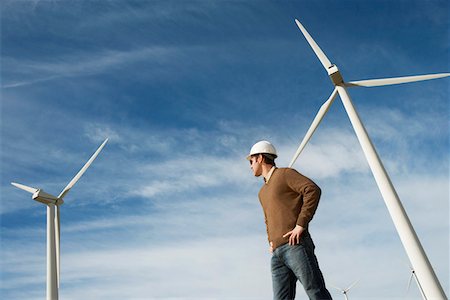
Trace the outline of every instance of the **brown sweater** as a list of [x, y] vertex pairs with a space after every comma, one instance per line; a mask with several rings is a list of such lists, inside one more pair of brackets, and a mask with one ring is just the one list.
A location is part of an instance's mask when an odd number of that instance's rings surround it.
[[269, 242], [273, 242], [273, 249], [288, 242], [288, 237], [283, 238], [283, 235], [292, 230], [297, 224], [305, 228], [307, 228], [317, 208], [321, 193], [320, 189], [313, 181], [291, 168], [276, 168], [268, 182], [261, 189], [259, 193], [259, 197], [264, 213], [268, 237]]

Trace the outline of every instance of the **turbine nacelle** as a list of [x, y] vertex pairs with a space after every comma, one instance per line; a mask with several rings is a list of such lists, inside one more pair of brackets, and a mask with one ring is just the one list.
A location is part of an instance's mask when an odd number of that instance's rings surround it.
[[57, 198], [57, 197], [47, 193], [42, 189], [38, 189], [34, 194], [33, 192], [32, 199], [34, 200], [42, 203], [48, 205], [50, 204], [59, 205], [63, 204], [65, 202], [61, 199]]
[[328, 74], [332, 82], [335, 86], [344, 83], [343, 78], [337, 66], [333, 64], [328, 68], [327, 69]]
[[47, 205], [53, 204], [58, 206], [63, 204], [64, 202], [62, 198], [46, 193], [43, 189], [39, 189], [21, 184], [13, 182], [11, 184], [16, 187], [32, 194], [32, 199]]

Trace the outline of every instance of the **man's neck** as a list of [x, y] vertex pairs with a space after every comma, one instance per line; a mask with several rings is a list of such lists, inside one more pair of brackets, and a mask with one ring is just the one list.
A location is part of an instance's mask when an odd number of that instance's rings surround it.
[[266, 181], [271, 169], [273, 168], [271, 167], [275, 167], [269, 164], [262, 164], [262, 171], [261, 175], [264, 177], [265, 181]]

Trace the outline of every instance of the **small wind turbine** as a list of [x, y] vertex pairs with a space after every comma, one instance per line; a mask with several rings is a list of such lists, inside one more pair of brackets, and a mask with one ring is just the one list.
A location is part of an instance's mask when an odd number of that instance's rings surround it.
[[98, 155], [109, 139], [106, 139], [82, 168], [57, 197], [47, 193], [42, 190], [12, 182], [11, 184], [21, 189], [33, 194], [32, 199], [47, 205], [47, 300], [58, 300], [58, 295], [60, 272], [60, 206], [64, 203], [63, 199], [92, 163]]
[[332, 287], [340, 292], [344, 295], [344, 299], [347, 300], [348, 300], [348, 296], [347, 295], [350, 289], [351, 289], [360, 281], [358, 280], [356, 281], [349, 286], [348, 288], [344, 289], [333, 286]]
[[411, 274], [409, 279], [408, 282], [407, 291], [406, 291], [408, 294], [411, 284], [413, 278], [414, 278], [421, 294], [423, 299], [427, 299], [426, 298], [424, 294], [423, 290], [417, 278], [415, 270], [411, 267], [409, 267], [410, 269]]
[[312, 123], [288, 167], [292, 167], [298, 157], [308, 142], [336, 97], [339, 94], [345, 109], [348, 115], [377, 184], [411, 263], [416, 273], [418, 281], [422, 287], [426, 299], [447, 299], [421, 244], [387, 173], [354, 107], [346, 88], [356, 86], [371, 87], [398, 84], [446, 77], [450, 76], [450, 73], [379, 79], [345, 82], [344, 81], [336, 65], [332, 64], [317, 44], [299, 21], [295, 20], [297, 25], [320, 61], [326, 70], [332, 82], [335, 87], [329, 99], [323, 104]]

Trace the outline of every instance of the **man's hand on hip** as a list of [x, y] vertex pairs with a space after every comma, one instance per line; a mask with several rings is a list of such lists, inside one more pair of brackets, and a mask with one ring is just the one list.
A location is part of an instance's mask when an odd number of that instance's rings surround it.
[[283, 235], [283, 238], [289, 236], [289, 245], [295, 245], [299, 243], [300, 242], [300, 238], [302, 234], [305, 230], [306, 229], [299, 225], [295, 225], [297, 226], [292, 230]]

